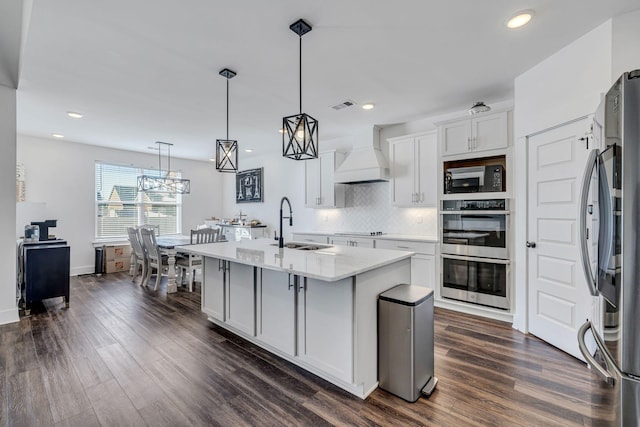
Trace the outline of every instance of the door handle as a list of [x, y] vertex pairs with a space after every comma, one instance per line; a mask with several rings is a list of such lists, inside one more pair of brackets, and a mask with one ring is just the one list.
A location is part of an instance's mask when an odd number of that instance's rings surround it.
[[526, 243], [526, 247], [531, 248], [536, 248], [536, 243], [534, 242], [527, 241]]

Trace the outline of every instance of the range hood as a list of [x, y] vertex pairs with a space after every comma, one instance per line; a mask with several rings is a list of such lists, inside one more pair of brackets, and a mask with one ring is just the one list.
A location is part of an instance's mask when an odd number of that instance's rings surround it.
[[367, 132], [358, 138], [355, 146], [343, 162], [335, 171], [334, 178], [334, 183], [353, 184], [389, 181], [389, 166], [385, 156], [380, 149], [379, 136], [379, 128], [373, 127], [372, 131]]

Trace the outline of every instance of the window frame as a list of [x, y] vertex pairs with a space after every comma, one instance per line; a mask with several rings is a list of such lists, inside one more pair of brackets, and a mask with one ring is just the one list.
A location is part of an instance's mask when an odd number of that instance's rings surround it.
[[[137, 191], [137, 176], [145, 174], [149, 175], [158, 173], [158, 171], [127, 164], [96, 160], [94, 167], [94, 237], [97, 241], [124, 240], [129, 239], [125, 229], [124, 234], [120, 235], [104, 236], [99, 235], [101, 207], [109, 204], [108, 196], [105, 198], [103, 190], [100, 190], [103, 200], [98, 200], [98, 193], [105, 181], [98, 183], [98, 172], [103, 166], [128, 169], [134, 177], [131, 183], [110, 185], [110, 195], [116, 185], [130, 187], [134, 187], [136, 192], [135, 200], [133, 204], [135, 207], [135, 224], [132, 226], [140, 226], [149, 223], [148, 217], [144, 214], [146, 210], [155, 206], [175, 206], [175, 230], [162, 233], [165, 234], [180, 234], [182, 227], [182, 194], [174, 193], [175, 201], [166, 201], [152, 200], [147, 197], [145, 201], [145, 192]], [[181, 172], [172, 172], [176, 177], [181, 178]], [[125, 205], [130, 205], [131, 201], [119, 202]], [[155, 194], [168, 194], [158, 192]], [[101, 176], [105, 172], [103, 168]]]

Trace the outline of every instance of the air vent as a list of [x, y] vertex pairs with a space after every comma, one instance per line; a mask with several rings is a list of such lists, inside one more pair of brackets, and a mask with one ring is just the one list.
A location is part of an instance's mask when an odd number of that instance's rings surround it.
[[354, 101], [350, 100], [346, 100], [344, 101], [331, 107], [332, 108], [335, 110], [340, 110], [345, 108], [350, 107], [356, 104]]

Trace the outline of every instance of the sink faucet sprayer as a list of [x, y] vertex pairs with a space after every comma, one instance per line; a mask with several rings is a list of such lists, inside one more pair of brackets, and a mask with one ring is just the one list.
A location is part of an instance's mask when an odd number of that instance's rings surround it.
[[[292, 210], [291, 205], [289, 200], [286, 196], [281, 199], [280, 209], [279, 230], [280, 233], [279, 238], [278, 248], [284, 248], [283, 229], [283, 218], [289, 218], [289, 225], [292, 226], [293, 224]], [[286, 200], [289, 210], [289, 216], [287, 217], [283, 217], [283, 205]]]

